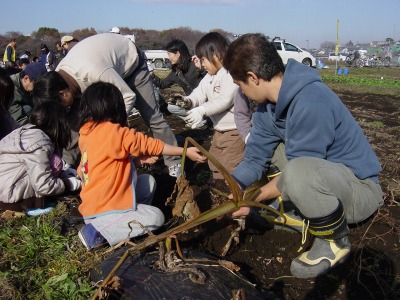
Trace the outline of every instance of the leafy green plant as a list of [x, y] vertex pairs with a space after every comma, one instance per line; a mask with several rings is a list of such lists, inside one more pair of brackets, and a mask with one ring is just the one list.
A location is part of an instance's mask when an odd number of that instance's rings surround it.
[[88, 295], [87, 293], [91, 291], [92, 287], [88, 283], [84, 283], [79, 285], [73, 280], [71, 278], [67, 272], [59, 276], [55, 276], [51, 278], [44, 284], [43, 288], [46, 299], [52, 299], [56, 300], [61, 299], [87, 299]]
[[[62, 216], [65, 212], [65, 206], [60, 202], [55, 209], [49, 214], [36, 217], [29, 217], [15, 218], [0, 221], [0, 284], [12, 292], [12, 294], [25, 299], [88, 299], [92, 288], [87, 275], [88, 271], [93, 265], [93, 261], [99, 260], [95, 254], [89, 254], [85, 249], [76, 246], [78, 240], [76, 235], [66, 236], [61, 233]], [[74, 251], [67, 251], [74, 248]]]

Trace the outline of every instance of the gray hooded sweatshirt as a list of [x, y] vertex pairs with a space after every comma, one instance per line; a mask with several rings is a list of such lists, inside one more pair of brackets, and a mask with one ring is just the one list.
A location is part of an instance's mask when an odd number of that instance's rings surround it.
[[64, 182], [60, 179], [52, 175], [52, 171], [50, 165], [50, 158], [54, 152], [54, 145], [48, 136], [42, 131], [36, 128], [31, 124], [27, 124], [14, 130], [0, 141], [0, 201], [7, 203], [14, 203], [27, 198], [60, 194], [64, 192], [65, 188]]

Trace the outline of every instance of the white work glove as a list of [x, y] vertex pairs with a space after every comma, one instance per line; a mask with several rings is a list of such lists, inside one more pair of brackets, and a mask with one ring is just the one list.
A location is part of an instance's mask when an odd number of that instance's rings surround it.
[[203, 117], [205, 114], [205, 109], [203, 106], [201, 106], [191, 109], [188, 113], [188, 116], [184, 118], [185, 122], [193, 129], [194, 129], [203, 121]]
[[69, 178], [64, 178], [63, 180], [66, 186], [69, 191], [76, 191], [80, 189], [81, 189], [81, 187], [82, 183], [80, 179], [76, 177], [67, 177]]

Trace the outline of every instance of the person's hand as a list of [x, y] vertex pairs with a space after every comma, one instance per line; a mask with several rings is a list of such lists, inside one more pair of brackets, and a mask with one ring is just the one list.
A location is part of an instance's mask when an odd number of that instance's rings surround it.
[[250, 213], [250, 207], [241, 207], [240, 209], [232, 213], [232, 218], [241, 218], [243, 219], [247, 217]]
[[166, 99], [166, 102], [169, 104], [176, 105], [177, 100], [182, 99], [185, 97], [185, 96], [179, 93], [176, 93], [172, 94], [170, 98]]
[[194, 63], [196, 68], [201, 69], [202, 69], [201, 60], [195, 55], [192, 56], [192, 60]]
[[199, 106], [192, 109], [188, 112], [188, 116], [184, 118], [185, 122], [193, 129], [197, 127], [203, 120], [203, 116], [205, 115], [205, 110], [203, 106]]
[[200, 150], [195, 147], [188, 147], [187, 150], [186, 154], [191, 160], [196, 162], [203, 163], [208, 159], [200, 153]]
[[157, 156], [142, 156], [138, 158], [139, 165], [141, 166], [145, 164], [155, 164], [157, 161], [159, 157]]
[[185, 109], [190, 109], [192, 107], [192, 103], [191, 100], [187, 97], [183, 97], [179, 99], [178, 98], [175, 104], [177, 106], [181, 107]]
[[67, 177], [62, 179], [66, 187], [69, 191], [76, 191], [80, 189], [81, 189], [81, 187], [82, 183], [80, 179], [76, 177]]

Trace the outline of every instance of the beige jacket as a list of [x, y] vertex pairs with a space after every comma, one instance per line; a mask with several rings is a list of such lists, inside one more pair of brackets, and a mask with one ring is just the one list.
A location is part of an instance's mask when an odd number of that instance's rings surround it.
[[213, 123], [214, 129], [220, 131], [227, 131], [237, 129], [234, 117], [234, 104], [233, 99], [235, 94], [237, 93], [238, 87], [234, 82], [231, 76], [225, 68], [221, 68], [216, 75], [207, 74], [201, 81], [197, 88], [194, 89], [192, 93], [188, 96], [192, 103], [192, 108], [194, 107], [203, 106], [205, 110], [206, 116], [210, 117], [210, 118]]
[[100, 81], [112, 83], [119, 88], [123, 95], [127, 111], [128, 113], [133, 107], [136, 95], [124, 80], [131, 75], [138, 66], [139, 62], [138, 52], [135, 44], [129, 39], [121, 35], [110, 33], [102, 33], [87, 38], [81, 41], [74, 46], [57, 66], [56, 71], [62, 70], [69, 74], [77, 82], [83, 93], [91, 83]]

